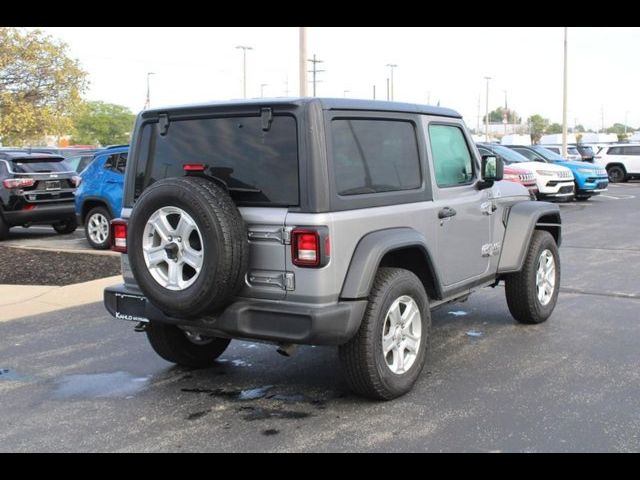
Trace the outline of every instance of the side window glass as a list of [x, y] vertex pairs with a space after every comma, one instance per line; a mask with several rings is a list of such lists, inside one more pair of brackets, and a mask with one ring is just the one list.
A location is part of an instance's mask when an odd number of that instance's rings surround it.
[[113, 155], [110, 155], [104, 165], [104, 168], [108, 170], [116, 170], [118, 155], [116, 154]]
[[127, 158], [127, 153], [123, 153], [118, 156], [118, 158], [116, 164], [116, 170], [120, 173], [124, 174], [125, 173]]
[[474, 174], [472, 156], [465, 139], [462, 131], [458, 126], [442, 125], [429, 125], [429, 133], [436, 180], [439, 187], [445, 187], [469, 184], [473, 181]]

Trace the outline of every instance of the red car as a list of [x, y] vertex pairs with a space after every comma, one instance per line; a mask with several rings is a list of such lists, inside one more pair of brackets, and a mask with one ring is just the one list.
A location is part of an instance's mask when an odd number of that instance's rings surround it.
[[538, 190], [534, 174], [526, 170], [517, 168], [509, 165], [504, 165], [503, 180], [510, 181], [521, 184], [527, 188], [532, 196], [535, 196], [537, 194]]

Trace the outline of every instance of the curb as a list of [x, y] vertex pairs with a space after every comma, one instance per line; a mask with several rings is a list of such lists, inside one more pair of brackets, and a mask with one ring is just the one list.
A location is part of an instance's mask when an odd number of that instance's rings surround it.
[[104, 287], [123, 282], [122, 276], [119, 275], [65, 286], [2, 285], [0, 285], [0, 322], [14, 320], [19, 318], [41, 314], [73, 307], [102, 301]]

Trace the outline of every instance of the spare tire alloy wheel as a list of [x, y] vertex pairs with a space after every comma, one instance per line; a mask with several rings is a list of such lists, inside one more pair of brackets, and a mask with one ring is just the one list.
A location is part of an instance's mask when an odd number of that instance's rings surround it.
[[196, 281], [202, 270], [204, 252], [202, 235], [194, 219], [183, 209], [173, 206], [167, 206], [156, 210], [149, 218], [144, 229], [142, 248], [144, 260], [149, 272], [159, 285], [169, 290], [180, 291], [189, 287]]
[[395, 374], [403, 374], [412, 367], [417, 357], [422, 335], [422, 322], [419, 309], [414, 299], [407, 295], [403, 295], [394, 301], [387, 312], [383, 327], [382, 338], [383, 353], [388, 368]]

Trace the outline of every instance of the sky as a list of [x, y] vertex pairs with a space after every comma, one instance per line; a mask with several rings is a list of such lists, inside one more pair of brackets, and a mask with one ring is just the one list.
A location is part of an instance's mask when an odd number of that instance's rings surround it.
[[[308, 58], [315, 54], [321, 61], [316, 95], [330, 97], [373, 98], [374, 84], [378, 99], [386, 99], [386, 80], [391, 72], [387, 64], [394, 64], [394, 100], [438, 104], [460, 111], [469, 127], [474, 128], [478, 125], [478, 110], [484, 116], [487, 82], [484, 77], [489, 77], [489, 111], [506, 104], [523, 118], [537, 113], [554, 122], [562, 123], [563, 51], [564, 28], [560, 27], [308, 27]], [[136, 113], [143, 108], [146, 96], [147, 73], [151, 71], [151, 105], [155, 107], [198, 102], [242, 98], [242, 51], [236, 48], [239, 44], [253, 47], [247, 53], [247, 97], [298, 96], [298, 27], [46, 27], [41, 30], [67, 43], [71, 54], [89, 74], [90, 85], [85, 98], [124, 105]], [[597, 129], [618, 122], [640, 128], [640, 62], [638, 58], [640, 27], [568, 27], [568, 124]]]

